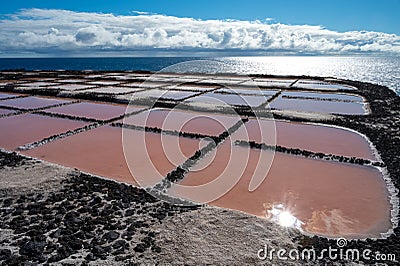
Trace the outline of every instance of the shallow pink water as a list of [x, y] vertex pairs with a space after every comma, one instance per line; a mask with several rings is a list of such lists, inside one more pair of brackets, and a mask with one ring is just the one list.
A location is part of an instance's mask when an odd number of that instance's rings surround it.
[[[53, 108], [46, 110], [46, 112], [50, 113], [67, 115], [74, 116], [89, 118], [101, 120], [106, 120], [119, 117], [125, 113], [127, 107], [126, 105], [112, 104], [108, 104], [110, 103], [105, 104], [90, 102], [82, 102], [80, 103]], [[143, 108], [136, 107], [130, 106], [128, 111], [133, 112], [143, 110]]]
[[151, 109], [153, 110], [142, 112], [142, 113], [125, 118], [124, 123], [130, 125], [153, 127], [160, 128], [164, 130], [173, 130], [191, 133], [195, 133], [216, 136], [220, 134], [239, 121], [240, 117], [236, 116], [222, 115], [210, 113], [203, 113], [175, 110], [163, 109]]
[[122, 87], [99, 87], [101, 88], [97, 88], [85, 90], [81, 93], [92, 93], [107, 94], [111, 95], [115, 94], [115, 95], [132, 93], [144, 90], [140, 88]]
[[187, 101], [194, 102], [203, 102], [207, 103], [210, 102], [210, 98], [218, 100], [228, 105], [236, 105], [247, 106], [256, 107], [266, 102], [270, 97], [269, 96], [261, 95], [259, 96], [243, 95], [227, 94], [211, 93], [206, 93], [206, 94], [196, 97], [190, 99]]
[[363, 98], [360, 96], [348, 94], [336, 93], [321, 93], [315, 92], [295, 91], [286, 91], [281, 93], [284, 96], [295, 97], [312, 98], [316, 98], [328, 100], [339, 100], [352, 101], [363, 102]]
[[207, 86], [197, 85], [193, 85], [179, 84], [181, 85], [176, 85], [167, 87], [165, 87], [169, 89], [169, 88], [177, 90], [181, 90], [186, 91], [184, 90], [193, 91], [199, 91], [203, 92], [204, 91], [208, 91], [213, 90], [217, 88], [217, 86]]
[[216, 92], [220, 92], [233, 94], [246, 95], [263, 95], [269, 98], [268, 96], [272, 96], [276, 94], [279, 91], [275, 90], [263, 90], [254, 88], [254, 89], [233, 88], [222, 88], [217, 90], [216, 91]]
[[42, 97], [31, 96], [29, 97], [19, 98], [0, 101], [0, 105], [10, 107], [12, 107], [24, 109], [34, 109], [48, 107], [54, 105], [66, 103], [70, 102], [70, 101], [52, 98]]
[[148, 90], [137, 92], [133, 94], [133, 98], [145, 98], [162, 99], [181, 100], [195, 95], [199, 93], [188, 91], [169, 90], [155, 89], [151, 89], [153, 90]]
[[152, 82], [148, 80], [146, 79], [148, 78], [144, 78], [142, 79], [146, 81], [140, 82], [133, 82], [121, 84], [120, 86], [134, 87], [138, 88], [147, 89], [154, 88], [158, 88], [160, 87], [169, 85], [170, 84], [159, 82]]
[[56, 118], [30, 114], [24, 114], [15, 116], [0, 118], [0, 147], [11, 150], [17, 149], [19, 146], [41, 140], [47, 137], [85, 126], [87, 123], [65, 119]]
[[373, 160], [377, 160], [367, 140], [359, 134], [349, 130], [327, 126], [283, 121], [261, 120], [250, 119], [245, 125], [233, 134], [232, 138], [235, 140], [245, 140], [254, 141], [258, 143], [265, 143], [271, 145], [275, 145], [275, 133], [276, 135], [276, 145], [292, 148], [297, 148], [317, 152], [353, 157], [363, 158]]
[[241, 85], [250, 86], [269, 87], [288, 87], [296, 80], [294, 79], [279, 79], [261, 78], [256, 78], [256, 79], [239, 84]]
[[76, 84], [60, 84], [56, 85], [48, 87], [50, 89], [56, 89], [70, 91], [72, 91], [83, 90], [88, 89], [96, 87], [92, 85]]
[[[164, 135], [134, 130], [124, 130], [124, 140], [122, 137], [122, 129], [116, 127], [105, 126], [84, 132], [52, 142], [28, 151], [24, 151], [23, 154], [35, 157], [55, 163], [71, 167], [77, 168], [83, 171], [129, 183], [138, 184], [137, 180], [139, 180], [141, 185], [152, 185], [158, 182], [169, 172], [173, 170], [177, 166], [172, 162], [182, 163], [196, 151], [199, 147], [199, 141], [197, 140]], [[134, 179], [128, 167], [127, 160], [134, 173], [140, 173], [141, 175]], [[169, 158], [164, 152], [163, 147], [167, 147]], [[127, 161], [125, 159], [123, 148], [125, 150]]]
[[0, 109], [0, 115], [11, 114], [9, 113], [13, 113], [16, 112], [11, 110], [5, 109]]
[[364, 105], [362, 103], [350, 102], [345, 102], [323, 101], [303, 99], [291, 99], [283, 98], [280, 95], [278, 98], [272, 101], [269, 105], [272, 108], [282, 110], [288, 110], [308, 112], [324, 113], [345, 114], [356, 114], [361, 115], [367, 113], [364, 109]]
[[[257, 189], [250, 193], [249, 188], [250, 181], [256, 171], [262, 167], [264, 160], [261, 158], [261, 165], [257, 165], [261, 156], [270, 156], [271, 152], [252, 149], [236, 146], [231, 148], [229, 143], [224, 143], [219, 149], [214, 160], [204, 169], [197, 171], [192, 171], [181, 181], [170, 189], [169, 193], [173, 195], [196, 201], [201, 202], [212, 193], [219, 192], [220, 198], [214, 200], [209, 204], [221, 207], [239, 210], [259, 216], [265, 217], [274, 205], [283, 204], [290, 213], [304, 223], [302, 227], [306, 232], [333, 237], [378, 237], [391, 228], [390, 217], [390, 204], [388, 200], [388, 193], [381, 174], [376, 168], [309, 159], [280, 153], [276, 153], [270, 171], [264, 171], [265, 179]], [[234, 180], [239, 177], [238, 183], [229, 191], [224, 187], [225, 181]], [[206, 189], [199, 187], [215, 180], [224, 180], [224, 182], [217, 182]]]
[[118, 85], [122, 82], [116, 81], [108, 81], [103, 80], [99, 81], [95, 81], [87, 82], [87, 84], [96, 85], [101, 85], [105, 86], [114, 85]]
[[[0, 98], [1, 100], [9, 98], [13, 98], [19, 96], [23, 95], [22, 94], [8, 93], [0, 93]], [[1, 101], [0, 103], [1, 105]]]
[[20, 85], [26, 89], [41, 88], [42, 88], [53, 85], [57, 85], [57, 83], [53, 82], [56, 80], [52, 79], [41, 79], [41, 81], [35, 82], [31, 82], [37, 80], [37, 78], [33, 78], [31, 79], [27, 79], [24, 81], [31, 81], [27, 83], [21, 83]]
[[297, 82], [292, 86], [295, 87], [308, 89], [319, 90], [356, 90], [356, 88], [351, 86], [344, 85], [331, 83], [321, 81], [309, 80], [301, 80]]

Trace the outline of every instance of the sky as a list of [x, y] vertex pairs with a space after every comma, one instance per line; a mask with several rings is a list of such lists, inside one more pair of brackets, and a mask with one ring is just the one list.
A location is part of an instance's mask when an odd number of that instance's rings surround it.
[[0, 57], [19, 56], [27, 56], [132, 55], [183, 55], [187, 56], [200, 54], [265, 55], [271, 54], [296, 55], [338, 55], [371, 54], [400, 55], [400, 0], [311, 0], [307, 1], [291, 0], [232, 0], [228, 1], [208, 0], [195, 1], [173, 0], [135, 0], [125, 1], [85, 0], [53, 1], [43, 0], [9, 1], [0, 1]]

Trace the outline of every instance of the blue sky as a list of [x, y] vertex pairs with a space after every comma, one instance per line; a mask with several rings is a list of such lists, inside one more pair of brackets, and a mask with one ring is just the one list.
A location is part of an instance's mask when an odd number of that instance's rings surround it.
[[2, 0], [0, 6], [0, 57], [17, 56], [70, 56], [93, 55], [128, 56], [160, 54], [192, 56], [200, 54], [249, 55], [348, 55], [372, 54], [400, 55], [400, 0], [329, 0], [311, 0], [307, 1], [291, 0], [246, 0], [215, 1], [207, 0], [191, 1], [177, 0], [109, 1], [102, 0], [58, 1], [42, 0], [10, 1]]
[[195, 1], [181, 0], [118, 0], [114, 1], [104, 0], [71, 0], [65, 1], [43, 0], [32, 0], [10, 1], [5, 0], [0, 2], [0, 13], [5, 14], [13, 13], [23, 8], [34, 8], [63, 9], [77, 11], [111, 13], [123, 15], [127, 15], [134, 11], [142, 11], [181, 17], [189, 17], [201, 19], [219, 19], [262, 20], [268, 18], [274, 18], [276, 22], [287, 24], [294, 24], [321, 25], [329, 29], [339, 31], [359, 30], [378, 31], [400, 35], [400, 0], [310, 0], [306, 1], [296, 0], [202, 0]]

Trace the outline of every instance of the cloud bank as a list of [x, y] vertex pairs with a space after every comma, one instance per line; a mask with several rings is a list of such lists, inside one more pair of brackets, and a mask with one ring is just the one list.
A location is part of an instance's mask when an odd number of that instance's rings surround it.
[[373, 54], [400, 55], [400, 37], [394, 34], [362, 31], [338, 32], [326, 29], [320, 26], [273, 24], [256, 21], [216, 20], [202, 20], [136, 12], [130, 16], [120, 16], [109, 14], [78, 12], [64, 10], [26, 9], [3, 18], [0, 22], [0, 56], [13, 54], [62, 55], [82, 54], [86, 55], [108, 53], [127, 55], [131, 53], [148, 54], [160, 52], [178, 54], [183, 53], [221, 53], [244, 54], [252, 53], [267, 54], [309, 54], [326, 55]]

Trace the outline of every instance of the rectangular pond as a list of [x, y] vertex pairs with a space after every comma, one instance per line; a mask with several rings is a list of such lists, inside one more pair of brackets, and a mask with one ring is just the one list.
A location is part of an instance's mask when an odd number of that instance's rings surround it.
[[290, 86], [294, 81], [297, 81], [294, 79], [277, 79], [260, 78], [256, 78], [245, 82], [240, 84], [240, 85], [245, 86], [249, 86], [268, 87], [277, 87], [286, 88]]
[[[8, 93], [0, 93], [0, 100], [2, 100], [14, 98], [18, 97], [23, 95], [24, 94]], [[1, 105], [1, 101], [0, 103]]]
[[[236, 146], [230, 147], [230, 143], [224, 143], [214, 157], [207, 166], [201, 165], [189, 172], [183, 180], [169, 190], [169, 194], [198, 202], [202, 202], [207, 199], [213, 199], [209, 204], [220, 207], [232, 209], [275, 220], [283, 226], [292, 226], [301, 225], [302, 229], [309, 233], [332, 237], [353, 237], [357, 238], [378, 237], [391, 228], [390, 215], [390, 206], [387, 189], [381, 173], [375, 168], [310, 159], [279, 153], [275, 154], [270, 170], [266, 165], [265, 155], [267, 159], [272, 156], [271, 152], [245, 148]], [[259, 187], [252, 191], [249, 190], [250, 181], [254, 178], [262, 181]], [[231, 182], [233, 187], [228, 190], [226, 183]], [[214, 199], [215, 194], [220, 196]]]
[[2, 116], [10, 114], [17, 112], [16, 111], [5, 109], [1, 109], [0, 107], [0, 116]]
[[270, 97], [263, 95], [256, 96], [248, 95], [226, 94], [214, 93], [210, 92], [197, 97], [191, 98], [186, 101], [188, 103], [196, 103], [213, 104], [216, 106], [244, 106], [257, 107], [266, 102]]
[[103, 81], [91, 81], [86, 83], [89, 84], [94, 85], [109, 86], [113, 86], [118, 85], [122, 82], [118, 81], [107, 81], [101, 80]]
[[264, 143], [270, 145], [274, 145], [276, 135], [276, 145], [322, 153], [340, 155], [350, 157], [355, 157], [373, 160], [377, 160], [369, 143], [365, 137], [353, 131], [342, 128], [338, 128], [329, 126], [276, 120], [257, 119], [249, 119], [249, 121], [236, 131], [232, 136], [233, 140], [255, 141], [257, 143]]
[[169, 89], [187, 91], [206, 92], [216, 89], [219, 86], [215, 86], [209, 85], [211, 86], [203, 85], [205, 86], [199, 85], [190, 85], [183, 84], [179, 85], [173, 85], [162, 88], [165, 89]]
[[[100, 120], [107, 120], [119, 117], [124, 114], [127, 109], [127, 105], [106, 103], [108, 104], [89, 102], [81, 102], [76, 104], [62, 106], [53, 108], [46, 110], [47, 113], [58, 114], [79, 117], [95, 119]], [[131, 112], [139, 111], [143, 110], [143, 108], [130, 106], [128, 110], [131, 114]]]
[[[39, 82], [31, 82], [20, 84], [18, 85], [21, 87], [34, 88], [38, 88], [45, 87], [53, 85], [57, 85], [57, 83], [53, 82], [37, 81]], [[53, 81], [52, 79], [51, 81]]]
[[367, 113], [364, 103], [354, 102], [344, 102], [330, 101], [326, 101], [307, 99], [295, 99], [283, 98], [281, 94], [279, 97], [278, 97], [269, 104], [270, 108], [281, 110], [286, 110], [304, 112], [320, 113], [329, 114], [333, 114], [356, 115], [363, 115]]
[[292, 97], [299, 98], [310, 98], [326, 100], [341, 101], [347, 101], [362, 102], [364, 101], [363, 97], [356, 95], [352, 94], [336, 93], [322, 93], [316, 92], [296, 91], [283, 91], [282, 94], [283, 98], [288, 97], [288, 98]]
[[306, 89], [315, 90], [357, 90], [357, 88], [347, 85], [338, 84], [321, 81], [311, 80], [298, 80], [293, 86], [293, 87]]
[[83, 171], [124, 182], [144, 186], [153, 185], [158, 182], [171, 171], [195, 153], [199, 148], [199, 140], [178, 137], [158, 134], [135, 130], [126, 130], [122, 134], [122, 129], [117, 127], [104, 126], [68, 137], [47, 144], [28, 151], [23, 151], [24, 154], [62, 165], [77, 168]]
[[132, 82], [119, 85], [121, 86], [142, 88], [144, 89], [153, 88], [157, 88], [170, 85], [170, 84], [167, 83], [153, 82], [146, 80], [147, 81], [139, 82]]
[[70, 91], [72, 91], [83, 90], [88, 89], [96, 87], [92, 85], [78, 84], [62, 84], [58, 85], [50, 86], [47, 88], [52, 89], [56, 89]]
[[238, 87], [234, 87], [236, 88], [222, 88], [215, 91], [215, 93], [237, 94], [242, 95], [255, 95], [272, 96], [279, 92], [277, 91], [279, 90], [268, 90], [255, 88], [251, 89], [245, 89]]
[[20, 146], [44, 139], [51, 136], [59, 134], [85, 126], [87, 123], [72, 120], [29, 114], [22, 114], [13, 116], [0, 118], [0, 147], [11, 150], [15, 150]]
[[177, 100], [182, 100], [186, 98], [194, 96], [199, 93], [188, 91], [168, 90], [156, 89], [150, 89], [152, 90], [147, 90], [138, 92], [133, 94], [133, 99], [158, 99]]
[[209, 113], [205, 113], [177, 110], [172, 110], [160, 108], [156, 108], [125, 118], [125, 120], [119, 120], [124, 123], [130, 125], [153, 127], [159, 128], [165, 130], [178, 131], [204, 135], [217, 136], [235, 124], [240, 121], [240, 117], [227, 115]]
[[101, 88], [88, 89], [83, 91], [82, 93], [89, 93], [106, 94], [115, 95], [122, 94], [126, 94], [140, 91], [144, 90], [144, 88], [118, 87], [99, 87]]
[[30, 110], [33, 109], [44, 108], [52, 106], [59, 104], [62, 104], [70, 102], [72, 102], [68, 100], [64, 100], [55, 98], [31, 96], [29, 97], [18, 98], [0, 101], [0, 106], [14, 107], [15, 108]]

